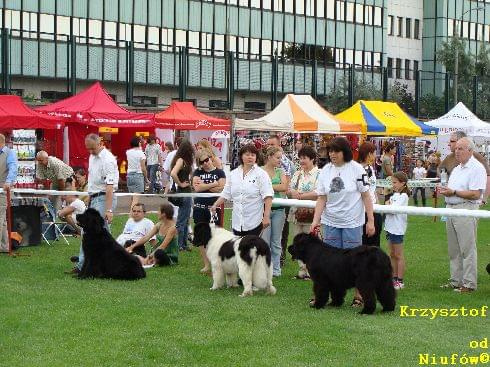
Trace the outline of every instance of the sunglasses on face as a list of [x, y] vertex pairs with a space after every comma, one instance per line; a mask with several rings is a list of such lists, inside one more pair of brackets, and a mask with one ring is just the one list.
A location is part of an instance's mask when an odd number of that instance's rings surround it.
[[209, 157], [205, 159], [200, 161], [200, 164], [203, 164], [209, 162], [210, 158]]
[[454, 140], [450, 140], [450, 143], [455, 143], [458, 141]]

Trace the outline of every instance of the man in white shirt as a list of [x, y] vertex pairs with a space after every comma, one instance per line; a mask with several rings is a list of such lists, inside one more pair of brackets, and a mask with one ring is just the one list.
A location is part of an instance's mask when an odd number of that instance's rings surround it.
[[[455, 292], [468, 293], [477, 289], [477, 250], [476, 246], [477, 230], [477, 219], [469, 217], [447, 217], [446, 228], [448, 240], [448, 249], [450, 261], [450, 271], [451, 277], [448, 284], [443, 285], [444, 288], [454, 288]], [[456, 142], [455, 157], [459, 165], [454, 168], [449, 178], [448, 187], [442, 187], [438, 190], [445, 197], [447, 208], [470, 209], [478, 209], [486, 187], [487, 176], [484, 166], [473, 157], [475, 146], [471, 138], [463, 137]]]
[[[90, 199], [89, 207], [97, 210], [105, 220], [106, 227], [109, 231], [113, 217], [113, 211], [116, 206], [116, 198], [114, 194], [118, 187], [119, 175], [116, 158], [104, 146], [101, 138], [96, 134], [92, 133], [85, 136], [85, 145], [87, 150], [90, 154], [88, 172], [88, 191]], [[77, 266], [70, 273], [78, 273], [82, 268], [84, 260], [83, 248], [81, 246]]]
[[[154, 223], [149, 219], [145, 217], [146, 212], [144, 203], [137, 203], [132, 206], [130, 215], [121, 234], [117, 237], [116, 241], [122, 246], [127, 247], [143, 237], [153, 229]], [[146, 258], [146, 251], [144, 245], [134, 248], [133, 253]], [[150, 243], [154, 246], [156, 239], [155, 235], [150, 239]]]

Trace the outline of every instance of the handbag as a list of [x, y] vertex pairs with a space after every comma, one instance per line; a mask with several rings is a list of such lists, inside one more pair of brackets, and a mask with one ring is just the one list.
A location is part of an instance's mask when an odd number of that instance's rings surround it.
[[[296, 208], [295, 214], [295, 218], [297, 222], [302, 223], [310, 223], [313, 221], [315, 209], [311, 208]], [[298, 175], [298, 178], [296, 184], [296, 189], [297, 191], [299, 187], [299, 183], [301, 176], [302, 175]], [[318, 178], [318, 174], [316, 178], [317, 180]]]
[[[174, 197], [168, 196], [167, 198], [169, 202], [175, 206], [180, 207], [183, 203], [183, 198], [181, 197]], [[173, 182], [168, 194], [174, 194], [178, 193], [177, 186], [175, 182]]]

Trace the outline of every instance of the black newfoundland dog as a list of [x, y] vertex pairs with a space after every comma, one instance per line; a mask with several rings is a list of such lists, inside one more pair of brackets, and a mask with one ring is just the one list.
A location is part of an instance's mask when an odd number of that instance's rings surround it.
[[315, 299], [311, 305], [317, 309], [325, 307], [331, 295], [332, 300], [330, 305], [338, 307], [343, 304], [347, 289], [354, 287], [358, 289], [364, 301], [364, 307], [360, 313], [365, 314], [372, 314], [376, 307], [376, 296], [383, 307], [383, 311], [393, 311], [395, 307], [395, 292], [392, 281], [392, 269], [389, 257], [380, 248], [369, 246], [361, 246], [354, 249], [345, 250], [325, 245], [319, 238], [310, 234], [298, 234], [294, 239], [292, 244], [288, 249], [293, 259], [300, 260], [305, 263], [313, 283], [313, 288]]
[[78, 214], [76, 217], [78, 223], [83, 229], [82, 245], [85, 257], [83, 266], [78, 276], [80, 278], [106, 278], [128, 280], [132, 280], [144, 278], [146, 274], [140, 262], [136, 256], [130, 254], [120, 245], [115, 240], [104, 226], [104, 220], [97, 210], [89, 208], [82, 214]]

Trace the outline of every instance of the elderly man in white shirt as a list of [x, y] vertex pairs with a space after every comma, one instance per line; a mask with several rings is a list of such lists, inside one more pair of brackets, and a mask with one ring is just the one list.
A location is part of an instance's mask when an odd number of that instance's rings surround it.
[[[88, 191], [90, 199], [89, 208], [96, 209], [105, 220], [108, 231], [113, 218], [113, 211], [116, 206], [116, 198], [114, 194], [118, 187], [119, 174], [116, 160], [112, 153], [105, 148], [101, 138], [96, 134], [92, 133], [87, 135], [85, 139], [85, 145], [87, 150], [90, 154], [89, 160], [88, 177]], [[78, 273], [82, 268], [84, 260], [84, 254], [81, 246], [77, 266], [72, 269], [71, 273]]]
[[[476, 245], [477, 233], [477, 219], [469, 217], [448, 217], [446, 224], [448, 243], [448, 249], [450, 260], [450, 271], [451, 277], [448, 284], [441, 286], [445, 288], [453, 288], [456, 292], [467, 293], [477, 289], [477, 251]], [[483, 165], [473, 157], [475, 146], [470, 138], [465, 137], [458, 140], [456, 144], [455, 157], [459, 165], [454, 168], [449, 178], [448, 187], [440, 187], [440, 193], [445, 196], [446, 203], [448, 208], [469, 209], [478, 209], [481, 203], [481, 199], [486, 187], [486, 171]]]
[[260, 235], [264, 228], [270, 226], [270, 217], [272, 200], [274, 193], [269, 175], [261, 168], [256, 165], [256, 161], [258, 152], [254, 145], [250, 144], [240, 148], [239, 156], [240, 166], [230, 172], [230, 176], [226, 183], [221, 195], [211, 208], [211, 212], [216, 212], [216, 208], [221, 205], [227, 200], [233, 201], [232, 220], [232, 227], [234, 234], [239, 236], [252, 235]]

